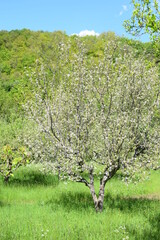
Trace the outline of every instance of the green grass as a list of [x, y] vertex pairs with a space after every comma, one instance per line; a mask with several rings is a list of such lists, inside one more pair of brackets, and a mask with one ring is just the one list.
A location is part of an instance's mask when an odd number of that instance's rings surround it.
[[79, 239], [86, 240], [88, 239], [93, 240], [105, 239], [110, 240], [133, 239], [156, 240], [160, 240], [160, 184], [160, 172], [156, 171], [152, 173], [150, 180], [137, 185], [132, 184], [127, 186], [117, 178], [112, 179], [106, 186], [104, 209], [103, 213], [96, 213], [93, 204], [89, 189], [79, 183], [65, 182], [59, 182], [55, 176], [46, 176], [40, 173], [36, 170], [28, 169], [19, 169], [10, 183], [6, 187], [1, 180], [0, 187], [0, 240], [8, 240], [12, 239], [16, 240], [49, 239], [75, 240]]

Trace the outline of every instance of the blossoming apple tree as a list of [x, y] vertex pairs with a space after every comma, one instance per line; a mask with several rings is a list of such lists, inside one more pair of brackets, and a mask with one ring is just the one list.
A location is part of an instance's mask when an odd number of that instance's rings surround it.
[[[138, 172], [144, 173], [147, 169], [152, 168], [158, 163], [159, 149], [159, 132], [153, 122], [154, 110], [157, 106], [159, 97], [157, 79], [158, 76], [155, 68], [148, 66], [143, 59], [136, 59], [133, 52], [127, 48], [121, 49], [117, 41], [111, 41], [107, 43], [104, 54], [100, 59], [88, 58], [86, 53], [85, 46], [78, 39], [76, 47], [78, 50], [72, 53], [69, 44], [60, 44], [59, 51], [59, 57], [56, 63], [46, 63], [41, 60], [37, 60], [37, 66], [35, 71], [29, 76], [32, 83], [32, 99], [27, 103], [26, 108], [29, 118], [34, 121], [35, 125], [34, 144], [30, 144], [34, 150], [34, 154], [41, 162], [46, 163], [46, 167], [52, 166], [53, 169], [58, 171], [61, 178], [67, 178], [74, 181], [85, 184], [89, 189], [92, 196], [96, 211], [102, 211], [103, 207], [105, 186], [108, 181], [116, 174], [118, 170], [121, 170], [127, 181], [131, 175], [133, 179]], [[100, 182], [98, 195], [96, 193], [94, 183], [95, 176], [98, 176]]]

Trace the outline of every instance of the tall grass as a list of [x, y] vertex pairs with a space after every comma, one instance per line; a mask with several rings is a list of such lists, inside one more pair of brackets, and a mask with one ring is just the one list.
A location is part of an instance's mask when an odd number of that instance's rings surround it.
[[80, 239], [91, 239], [96, 240], [101, 239], [114, 240], [129, 239], [160, 240], [160, 200], [160, 188], [159, 184], [160, 178], [160, 172], [153, 172], [149, 180], [137, 185], [132, 184], [127, 186], [117, 178], [112, 179], [106, 186], [104, 209], [102, 213], [96, 213], [94, 207], [91, 196], [88, 189], [84, 186], [78, 183], [66, 182], [58, 182], [57, 176], [44, 175], [34, 169], [22, 168], [17, 171], [14, 178], [10, 181], [9, 185], [4, 185], [1, 180], [0, 187], [0, 240], [13, 240], [52, 239], [69, 239], [73, 240]]

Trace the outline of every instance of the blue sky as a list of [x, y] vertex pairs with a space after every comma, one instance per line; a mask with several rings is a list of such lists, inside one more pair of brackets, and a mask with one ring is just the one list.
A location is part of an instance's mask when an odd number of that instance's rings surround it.
[[[21, 29], [26, 28], [32, 30], [54, 31], [59, 30], [65, 31], [68, 35], [86, 30], [90, 31], [93, 30], [97, 33], [100, 33], [109, 31], [113, 31], [120, 36], [124, 35], [130, 37], [130, 35], [127, 35], [122, 25], [124, 20], [130, 18], [132, 12], [132, 8], [130, 5], [130, 0], [65, 0], [0, 0], [0, 30], [8, 30]], [[144, 36], [141, 40], [148, 40]]]

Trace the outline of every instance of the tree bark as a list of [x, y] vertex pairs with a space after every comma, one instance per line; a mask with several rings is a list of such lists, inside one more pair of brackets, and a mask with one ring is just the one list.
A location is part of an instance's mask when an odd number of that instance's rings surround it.
[[7, 184], [12, 173], [12, 161], [10, 158], [8, 161], [8, 166], [6, 167], [8, 167], [7, 171], [8, 169], [8, 173], [5, 177], [4, 175], [4, 182]]
[[10, 176], [11, 175], [8, 175], [4, 177], [4, 182], [7, 184], [9, 180]]
[[96, 211], [101, 212], [103, 209], [104, 195], [104, 191], [105, 185], [101, 183], [100, 186], [99, 195], [98, 200], [97, 207]]
[[104, 185], [100, 185], [100, 188], [98, 197], [97, 199], [97, 194], [96, 196], [94, 185], [90, 185], [90, 190], [93, 200], [96, 211], [97, 212], [102, 212], [103, 208], [104, 196]]
[[118, 161], [118, 165], [115, 167], [109, 172], [107, 171], [108, 169], [107, 167], [106, 169], [103, 176], [100, 181], [100, 187], [98, 197], [97, 196], [95, 190], [94, 184], [94, 180], [93, 169], [90, 170], [90, 182], [89, 186], [90, 190], [93, 200], [95, 206], [96, 212], [102, 212], [103, 208], [104, 198], [104, 193], [106, 182], [110, 180], [116, 173], [119, 170], [120, 166], [120, 165]]
[[90, 190], [93, 200], [96, 211], [97, 212], [102, 212], [103, 208], [104, 196], [104, 188], [105, 186], [102, 181], [101, 181], [99, 193], [98, 198], [97, 197], [96, 192], [95, 194], [94, 180], [93, 171], [91, 171], [90, 174]]

